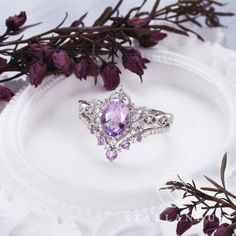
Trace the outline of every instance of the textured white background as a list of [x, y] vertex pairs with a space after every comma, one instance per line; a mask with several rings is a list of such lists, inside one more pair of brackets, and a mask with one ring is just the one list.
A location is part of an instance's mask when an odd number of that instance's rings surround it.
[[[26, 10], [28, 17], [28, 24], [42, 21], [44, 23], [30, 30], [26, 35], [37, 33], [51, 28], [55, 26], [63, 19], [65, 12], [70, 13], [67, 22], [69, 25], [74, 19], [78, 18], [88, 10], [89, 12], [86, 23], [90, 24], [106, 6], [115, 4], [118, 0], [89, 0], [85, 1], [79, 0], [74, 0], [70, 1], [64, 0], [51, 1], [47, 0], [36, 0], [32, 1], [26, 0], [0, 0], [1, 5], [0, 24], [1, 31], [4, 31], [4, 21], [9, 15], [13, 15], [22, 10]], [[21, 236], [44, 235], [46, 236], [57, 235], [66, 236], [64, 235], [77, 236], [81, 236], [80, 230], [78, 228], [78, 223], [67, 221], [59, 224], [57, 221], [57, 216], [50, 212], [39, 214], [30, 213], [28, 216], [28, 206], [24, 205], [25, 203], [18, 200], [10, 199], [4, 193], [0, 192], [0, 203], [1, 209], [0, 214], [0, 236]], [[235, 33], [236, 17], [227, 18], [223, 21], [229, 28], [225, 29], [227, 37], [227, 46], [236, 50], [236, 35]], [[143, 226], [144, 232], [137, 228], [135, 233], [133, 228], [129, 230], [136, 235], [154, 235], [154, 227], [150, 225], [149, 228]], [[133, 0], [125, 0], [122, 8], [124, 12], [141, 1]], [[236, 13], [236, 0], [231, 0], [225, 9]], [[160, 4], [164, 5], [174, 1], [166, 0], [162, 0]], [[150, 7], [153, 0], [150, 0], [146, 7]], [[96, 236], [103, 236], [98, 229]], [[109, 220], [105, 227], [109, 226], [110, 222]], [[169, 235], [173, 234], [173, 227]], [[13, 225], [18, 225], [15, 227], [11, 230]], [[112, 217], [117, 217], [117, 221], [119, 221], [119, 216]], [[111, 219], [114, 225], [115, 220]], [[87, 236], [86, 232], [83, 236]]]

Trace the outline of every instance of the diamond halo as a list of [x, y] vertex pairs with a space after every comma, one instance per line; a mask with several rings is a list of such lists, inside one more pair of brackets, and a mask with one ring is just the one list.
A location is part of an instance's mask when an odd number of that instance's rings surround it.
[[141, 142], [143, 138], [151, 134], [166, 132], [173, 122], [173, 115], [171, 114], [145, 107], [136, 107], [130, 97], [122, 87], [113, 92], [107, 99], [102, 101], [100, 100], [94, 100], [90, 102], [83, 100], [79, 100], [79, 117], [87, 126], [91, 134], [96, 135], [97, 139], [97, 144], [104, 147], [106, 150], [106, 158], [111, 161], [115, 160], [118, 156], [118, 153], [122, 150], [129, 150], [132, 143], [137, 142]]

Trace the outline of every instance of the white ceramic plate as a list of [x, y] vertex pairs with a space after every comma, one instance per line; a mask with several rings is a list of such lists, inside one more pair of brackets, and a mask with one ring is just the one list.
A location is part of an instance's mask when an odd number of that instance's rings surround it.
[[175, 117], [173, 127], [169, 133], [149, 137], [140, 144], [134, 144], [128, 152], [123, 151], [115, 162], [111, 163], [104, 157], [104, 149], [96, 145], [96, 140], [78, 119], [77, 100], [82, 99], [102, 99], [109, 96], [110, 92], [104, 92], [101, 83], [95, 87], [91, 78], [86, 82], [82, 82], [72, 77], [68, 78], [48, 78], [42, 86], [37, 90], [32, 87], [28, 87], [17, 96], [8, 107], [1, 118], [0, 129], [1, 159], [3, 163], [3, 176], [14, 180], [12, 186], [20, 187], [20, 192], [32, 193], [43, 201], [63, 207], [71, 206], [75, 209], [93, 209], [105, 211], [109, 210], [116, 211], [149, 208], [157, 205], [160, 200], [157, 193], [156, 188], [165, 176], [177, 172], [183, 175], [190, 175], [218, 161], [233, 141], [235, 130], [235, 101], [227, 80], [207, 66], [183, 56], [163, 50], [145, 51], [152, 61], [148, 68], [143, 79], [144, 83], [140, 84], [139, 79], [134, 75], [126, 71], [122, 75], [123, 86], [137, 105], [153, 107], [164, 111], [173, 113]]

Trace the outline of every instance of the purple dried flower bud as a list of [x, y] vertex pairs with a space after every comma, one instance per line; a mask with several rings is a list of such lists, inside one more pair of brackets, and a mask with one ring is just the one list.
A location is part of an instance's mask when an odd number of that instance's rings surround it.
[[81, 80], [84, 79], [86, 80], [89, 73], [88, 74], [89, 66], [89, 62], [87, 58], [82, 58], [79, 62], [74, 65], [74, 69], [75, 75], [77, 78]]
[[45, 76], [47, 72], [47, 66], [43, 63], [39, 61], [37, 61], [31, 65], [29, 71], [29, 77], [31, 85], [34, 85], [36, 87], [41, 84], [43, 79]]
[[142, 58], [141, 54], [138, 50], [134, 49], [128, 49], [130, 50], [125, 50], [122, 56], [122, 62], [124, 67], [129, 70], [135, 73], [140, 76], [142, 76], [144, 73], [144, 69], [146, 69], [146, 65], [145, 64], [150, 62], [148, 59], [144, 58]]
[[23, 26], [26, 21], [27, 18], [26, 15], [25, 11], [21, 11], [19, 15], [11, 16], [6, 20], [6, 24], [8, 31], [16, 31], [22, 26]]
[[87, 74], [88, 64], [87, 59], [83, 58], [85, 59], [81, 59], [78, 63], [75, 63], [74, 68], [74, 72], [77, 78], [81, 80], [84, 79], [86, 80], [87, 78], [88, 72]]
[[2, 69], [6, 66], [7, 62], [7, 60], [3, 58], [0, 57], [0, 75], [1, 73], [1, 69]]
[[232, 236], [234, 234], [234, 230], [228, 226], [230, 225], [226, 223], [224, 223], [219, 226], [214, 234], [214, 236]]
[[99, 73], [99, 69], [97, 65], [98, 64], [95, 64], [91, 59], [89, 62], [88, 71], [87, 69], [88, 76], [92, 76], [96, 78], [97, 78], [97, 77]]
[[101, 75], [103, 79], [104, 83], [104, 87], [108, 90], [113, 90], [117, 88], [120, 82], [120, 75], [119, 75], [121, 72], [117, 66], [112, 62], [105, 64], [101, 67], [100, 72]]
[[203, 232], [209, 236], [212, 235], [213, 232], [218, 228], [219, 224], [219, 219], [214, 215], [209, 215], [205, 217], [203, 223]]
[[184, 214], [184, 215], [181, 216], [177, 224], [176, 234], [179, 236], [180, 235], [181, 235], [189, 229], [192, 225], [192, 217], [189, 215]]
[[[161, 40], [163, 39], [168, 35], [159, 31], [152, 31], [149, 25], [149, 24], [151, 20], [149, 16], [144, 18], [134, 17], [132, 18], [127, 22], [129, 27], [135, 28], [138, 30], [134, 32], [129, 32], [129, 35], [137, 39], [142, 47], [150, 47], [155, 45]], [[145, 32], [138, 29], [147, 29], [145, 30], [149, 32]]]
[[87, 76], [92, 76], [97, 77], [98, 73], [98, 69], [96, 64], [90, 59], [92, 58], [81, 58], [79, 62], [74, 65], [74, 72], [77, 78], [81, 80], [84, 79], [86, 80], [87, 78]]
[[60, 70], [64, 71], [68, 71], [70, 67], [71, 63], [71, 60], [67, 52], [63, 50], [58, 50], [60, 51], [55, 51], [52, 55], [52, 60], [55, 67]]
[[151, 47], [156, 45], [160, 41], [164, 39], [167, 35], [167, 34], [161, 32], [155, 31], [148, 33], [141, 33], [136, 35], [137, 39], [142, 47]]
[[53, 61], [52, 60], [52, 55], [55, 50], [54, 49], [52, 45], [47, 43], [32, 43], [34, 44], [29, 44], [29, 46], [28, 47], [31, 54], [31, 57], [29, 57], [29, 60], [31, 60], [34, 62], [35, 60], [39, 60], [44, 62], [47, 66], [48, 70], [55, 70]]
[[175, 221], [177, 219], [180, 212], [180, 209], [178, 207], [174, 206], [173, 207], [169, 207], [164, 210], [160, 215], [160, 220], [169, 221]]
[[40, 43], [32, 43], [34, 44], [30, 44], [29, 47], [32, 51], [34, 53], [37, 55], [41, 55], [45, 58], [51, 57], [52, 54], [54, 50], [52, 46], [50, 44], [46, 43], [38, 44]]
[[42, 51], [41, 46], [41, 44], [37, 43], [33, 43], [29, 45], [29, 48], [34, 52], [38, 53]]
[[2, 85], [0, 85], [0, 101], [10, 101], [10, 100], [14, 95], [11, 91], [11, 90], [6, 87]]
[[129, 18], [128, 25], [133, 27], [136, 28], [148, 28], [149, 26], [150, 21], [150, 17], [141, 18], [137, 17], [134, 17], [130, 19]]

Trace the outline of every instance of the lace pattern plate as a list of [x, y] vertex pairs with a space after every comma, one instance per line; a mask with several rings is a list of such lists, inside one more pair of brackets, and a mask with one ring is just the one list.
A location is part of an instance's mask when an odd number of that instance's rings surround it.
[[124, 87], [136, 104], [145, 105], [175, 114], [175, 121], [171, 131], [166, 134], [145, 138], [141, 144], [134, 144], [129, 152], [122, 152], [119, 158], [113, 163], [109, 163], [104, 157], [104, 152], [102, 148], [97, 146], [95, 139], [78, 119], [77, 100], [82, 99], [103, 98], [110, 94], [101, 90], [102, 84], [94, 87], [93, 80], [83, 83], [73, 78], [54, 77], [48, 78], [38, 90], [28, 87], [17, 95], [6, 109], [1, 119], [0, 127], [1, 159], [3, 163], [3, 177], [12, 180], [12, 184], [7, 187], [18, 194], [25, 193], [30, 199], [37, 197], [42, 203], [46, 203], [59, 209], [70, 209], [74, 211], [102, 212], [150, 209], [160, 203], [157, 189], [166, 175], [177, 172], [183, 175], [189, 176], [216, 162], [229, 147], [233, 143], [235, 130], [235, 99], [228, 81], [218, 73], [205, 65], [182, 55], [164, 50], [160, 49], [145, 52], [152, 61], [144, 77], [144, 83], [140, 84], [135, 76], [125, 71], [122, 76], [125, 81]]

